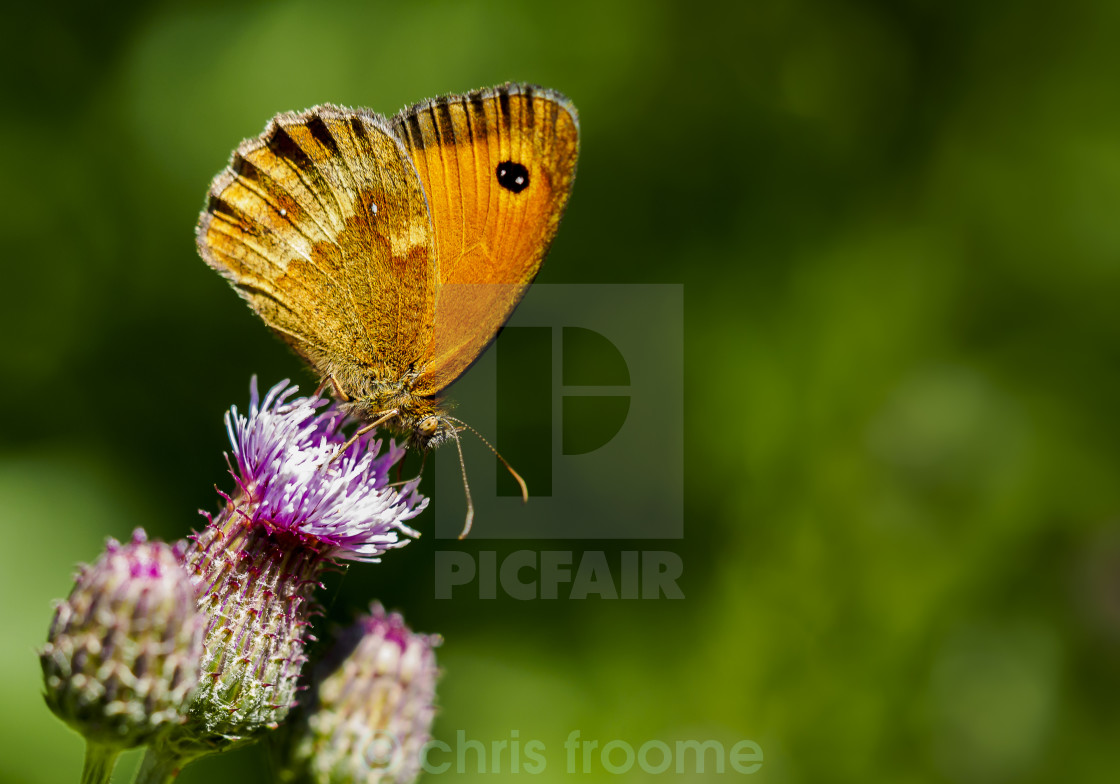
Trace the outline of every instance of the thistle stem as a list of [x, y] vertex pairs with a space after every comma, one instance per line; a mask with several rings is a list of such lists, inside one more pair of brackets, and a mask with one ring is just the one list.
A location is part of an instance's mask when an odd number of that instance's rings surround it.
[[181, 760], [168, 754], [165, 750], [149, 746], [147, 750], [133, 784], [169, 784], [176, 779], [182, 766]]
[[81, 780], [81, 784], [109, 784], [120, 750], [100, 743], [87, 742], [85, 755], [84, 766]]

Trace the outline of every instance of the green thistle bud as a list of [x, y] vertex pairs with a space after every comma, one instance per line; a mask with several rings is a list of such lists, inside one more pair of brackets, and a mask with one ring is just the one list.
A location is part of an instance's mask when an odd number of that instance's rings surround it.
[[330, 674], [317, 680], [288, 750], [287, 780], [309, 780], [319, 784], [409, 784], [419, 776], [422, 749], [429, 740], [434, 714], [435, 685], [438, 675], [434, 651], [442, 639], [437, 635], [420, 635], [410, 631], [399, 614], [387, 614], [379, 604], [373, 603], [370, 615], [363, 617], [342, 636], [332, 661], [338, 664]]
[[198, 680], [201, 657], [201, 619], [196, 610], [196, 592], [173, 547], [159, 542], [149, 542], [139, 528], [126, 546], [109, 539], [105, 553], [91, 566], [81, 568], [69, 598], [58, 603], [47, 641], [40, 653], [47, 704], [54, 713], [101, 750], [102, 764], [109, 766], [118, 751], [147, 743], [159, 732], [183, 721], [183, 710]]
[[234, 503], [195, 538], [184, 559], [201, 590], [200, 609], [205, 618], [204, 648], [201, 679], [190, 706], [188, 722], [162, 741], [183, 761], [257, 737], [260, 733], [277, 727], [294, 704], [298, 679], [306, 657], [304, 653], [313, 604], [312, 595], [325, 562], [323, 553], [283, 534], [276, 534], [244, 522], [242, 505]]

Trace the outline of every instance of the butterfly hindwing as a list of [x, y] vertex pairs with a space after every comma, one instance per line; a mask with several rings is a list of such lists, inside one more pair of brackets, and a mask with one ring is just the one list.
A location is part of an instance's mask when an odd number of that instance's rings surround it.
[[277, 115], [259, 138], [247, 140], [235, 152], [228, 168], [215, 179], [198, 227], [198, 246], [205, 261], [228, 279], [252, 308], [325, 376], [333, 376], [346, 388], [360, 388], [371, 378], [399, 378], [431, 345], [436, 279], [434, 238], [423, 189], [408, 153], [382, 117], [371, 112], [324, 105], [296, 114]]

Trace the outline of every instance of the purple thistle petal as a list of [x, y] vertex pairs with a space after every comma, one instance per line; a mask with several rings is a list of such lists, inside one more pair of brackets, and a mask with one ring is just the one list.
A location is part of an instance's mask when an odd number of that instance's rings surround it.
[[341, 430], [348, 417], [321, 398], [292, 398], [298, 389], [285, 380], [272, 387], [260, 401], [255, 376], [251, 382], [249, 415], [241, 415], [235, 405], [224, 417], [236, 464], [235, 479], [250, 500], [251, 522], [275, 531], [289, 532], [323, 546], [328, 555], [342, 559], [373, 562], [387, 549], [402, 546], [419, 533], [404, 524], [425, 509], [428, 499], [418, 494], [415, 481], [398, 488], [388, 486], [389, 469], [405, 455], [405, 449], [389, 440], [385, 453], [379, 454], [384, 442], [372, 433], [364, 434], [337, 459], [331, 460], [349, 437]]

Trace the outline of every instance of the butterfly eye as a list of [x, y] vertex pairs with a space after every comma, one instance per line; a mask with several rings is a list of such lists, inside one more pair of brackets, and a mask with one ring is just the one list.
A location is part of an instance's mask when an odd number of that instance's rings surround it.
[[506, 161], [498, 165], [496, 174], [499, 184], [504, 188], [514, 193], [519, 193], [529, 187], [529, 174], [527, 168], [522, 164], [510, 161]]
[[422, 420], [417, 426], [417, 433], [423, 437], [429, 437], [435, 434], [439, 424], [437, 416], [429, 416]]

